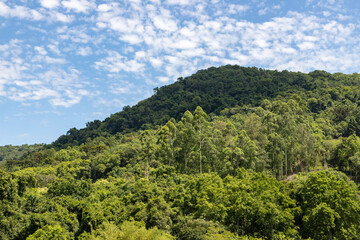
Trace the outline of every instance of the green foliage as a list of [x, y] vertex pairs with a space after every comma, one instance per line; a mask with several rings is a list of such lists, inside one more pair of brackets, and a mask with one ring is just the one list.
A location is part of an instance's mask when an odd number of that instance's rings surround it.
[[[238, 111], [237, 106], [259, 106], [264, 99], [274, 99], [279, 96], [287, 99], [291, 94], [296, 93], [309, 99], [308, 103], [304, 103], [312, 112], [330, 117], [337, 129], [333, 134], [345, 134], [360, 133], [357, 124], [360, 120], [360, 112], [354, 104], [344, 103], [346, 99], [353, 103], [359, 100], [359, 76], [355, 74], [351, 75], [326, 73], [321, 76], [315, 71], [308, 74], [285, 71], [281, 72], [261, 69], [253, 67], [249, 68], [228, 65], [217, 68], [213, 67], [199, 71], [191, 76], [184, 78], [180, 78], [173, 84], [156, 89], [155, 94], [149, 98], [131, 107], [124, 107], [123, 111], [113, 114], [102, 122], [98, 120], [87, 123], [87, 127], [79, 130], [75, 128], [70, 129], [67, 134], [60, 137], [51, 146], [58, 148], [64, 148], [85, 143], [88, 138], [93, 139], [100, 136], [107, 136], [113, 134], [151, 128], [164, 124], [172, 118], [180, 120], [183, 113], [187, 110], [193, 111], [199, 105], [208, 113], [218, 114], [223, 110], [222, 114], [232, 115]], [[353, 113], [357, 113], [356, 118]]]
[[238, 178], [230, 177], [224, 178], [225, 186], [227, 192], [226, 196], [229, 198], [228, 207], [228, 213], [225, 222], [228, 227], [236, 233], [241, 235], [245, 235], [274, 237], [283, 234], [289, 237], [296, 237], [297, 233], [293, 214], [298, 211], [294, 200], [289, 197], [282, 184], [273, 179], [265, 177], [263, 174], [250, 174], [243, 170], [237, 172]]
[[44, 147], [44, 144], [37, 144], [31, 145], [23, 144], [25, 145], [18, 146], [14, 146], [10, 145], [0, 146], [0, 161], [15, 160], [17, 160], [21, 158], [24, 154], [28, 154], [32, 152], [38, 151]]
[[207, 221], [203, 219], [182, 218], [182, 219], [177, 220], [180, 221], [174, 226], [173, 233], [177, 238], [178, 239], [186, 239], [201, 240], [206, 239], [206, 236], [207, 232], [211, 231], [211, 233], [214, 228], [216, 229], [217, 228], [216, 224], [210, 221]]
[[115, 114], [103, 122], [95, 121], [88, 123], [84, 130], [70, 129], [67, 135], [61, 137], [52, 145], [24, 154], [18, 159], [4, 161], [0, 170], [0, 239], [52, 239], [295, 239], [360, 239], [360, 203], [358, 187], [352, 180], [358, 181], [360, 166], [360, 138], [359, 75], [330, 74], [322, 71], [315, 71], [308, 74], [272, 71], [234, 66], [207, 69], [168, 86], [157, 89], [155, 95], [133, 107], [125, 107], [123, 112]]
[[69, 234], [65, 229], [58, 225], [52, 226], [47, 225], [42, 228], [38, 230], [27, 238], [25, 239], [29, 240], [33, 240], [37, 239], [42, 240], [46, 240], [50, 239], [57, 240], [66, 240], [71, 239], [69, 236]]
[[301, 179], [297, 191], [297, 198], [302, 211], [299, 221], [301, 221], [304, 227], [301, 232], [306, 237], [311, 237], [315, 239], [356, 239], [360, 237], [360, 228], [358, 223], [360, 222], [360, 209], [359, 192], [356, 185], [351, 181], [342, 173], [331, 170], [327, 170], [309, 174], [308, 178]]
[[90, 235], [83, 235], [81, 239], [98, 240], [169, 240], [173, 239], [169, 234], [163, 231], [157, 229], [156, 227], [151, 229], [146, 229], [143, 223], [139, 222], [124, 222], [119, 229], [115, 224], [109, 223], [105, 223], [98, 229]]
[[77, 197], [82, 198], [86, 197], [90, 195], [92, 189], [92, 185], [90, 180], [85, 180], [65, 179], [61, 179], [56, 181], [49, 185], [48, 194], [53, 197], [58, 196], [64, 196], [68, 195]]

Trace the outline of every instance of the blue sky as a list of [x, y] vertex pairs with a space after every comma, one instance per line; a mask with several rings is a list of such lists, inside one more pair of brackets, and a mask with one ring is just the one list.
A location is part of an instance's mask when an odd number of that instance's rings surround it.
[[101, 0], [0, 0], [0, 145], [13, 144], [50, 143], [72, 127], [83, 128], [87, 122], [97, 119], [102, 120], [111, 114], [120, 111], [126, 105], [132, 105], [152, 95], [153, 88], [172, 83], [179, 77], [188, 76], [200, 69], [228, 64], [234, 64], [272, 69], [308, 72], [317, 69], [348, 73], [359, 72], [360, 62], [360, 42], [359, 19], [360, 0], [308, 0], [286, 1], [255, 0], [241, 1], [219, 0], [125, 0], [119, 1]]

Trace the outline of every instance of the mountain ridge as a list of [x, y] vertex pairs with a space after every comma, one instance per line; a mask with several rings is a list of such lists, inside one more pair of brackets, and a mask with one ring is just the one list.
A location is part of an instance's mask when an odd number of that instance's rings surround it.
[[[51, 144], [52, 147], [61, 148], [77, 145], [85, 142], [88, 138], [92, 139], [99, 136], [108, 136], [120, 132], [127, 132], [142, 129], [147, 129], [164, 124], [172, 118], [179, 120], [183, 113], [187, 110], [193, 111], [199, 104], [208, 114], [219, 114], [221, 110], [237, 106], [250, 105], [258, 106], [265, 99], [272, 99], [278, 96], [288, 97], [289, 92], [294, 93], [300, 93], [313, 90], [317, 88], [322, 84], [321, 79], [327, 78], [334, 85], [333, 75], [324, 71], [317, 70], [308, 74], [304, 73], [296, 72], [269, 70], [253, 67], [242, 67], [235, 65], [227, 65], [216, 68], [212, 67], [205, 70], [200, 70], [196, 73], [188, 77], [184, 78], [180, 77], [175, 83], [154, 89], [154, 95], [141, 101], [132, 107], [126, 105], [121, 112], [112, 114], [103, 121], [95, 120], [87, 123], [85, 128], [79, 130], [75, 128], [70, 129], [66, 134], [61, 136]], [[314, 84], [316, 78], [319, 82]]]

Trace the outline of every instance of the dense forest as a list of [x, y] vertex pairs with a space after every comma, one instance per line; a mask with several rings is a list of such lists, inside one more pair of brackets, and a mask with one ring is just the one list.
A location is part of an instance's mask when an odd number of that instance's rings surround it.
[[[127, 106], [120, 112], [114, 114], [102, 121], [97, 120], [87, 123], [85, 128], [80, 130], [73, 128], [56, 140], [52, 146], [58, 149], [70, 146], [83, 144], [89, 138], [93, 139], [100, 136], [106, 136], [142, 129], [152, 129], [164, 124], [172, 118], [179, 121], [185, 111], [194, 111], [197, 106], [201, 106], [209, 115], [213, 114], [218, 115], [223, 109], [241, 106], [259, 106], [264, 99], [289, 99], [295, 93], [308, 101], [310, 112], [317, 113], [329, 111], [328, 107], [337, 107], [334, 105], [341, 105], [348, 101], [355, 104], [360, 97], [357, 93], [360, 82], [360, 74], [345, 75], [340, 73], [332, 74], [323, 71], [315, 71], [308, 74], [297, 72], [264, 70], [253, 67], [249, 68], [228, 65], [217, 68], [213, 67], [206, 70], [201, 70], [191, 76], [184, 78], [180, 78], [173, 84], [154, 89], [154, 95], [131, 107]], [[339, 112], [334, 112], [334, 120], [340, 122], [349, 118], [354, 106], [348, 106], [352, 109], [339, 109], [346, 111], [344, 116]], [[358, 115], [351, 115], [355, 120]]]
[[188, 78], [180, 79], [174, 84], [157, 89], [152, 97], [111, 116], [103, 121], [89, 122], [84, 130], [71, 129], [52, 144], [10, 160], [3, 161], [0, 170], [0, 239], [206, 239], [360, 239], [360, 195], [358, 183], [360, 179], [360, 75], [332, 74], [322, 71], [315, 71], [308, 74], [265, 70], [235, 66], [225, 66], [201, 71]]
[[26, 144], [19, 146], [14, 146], [10, 145], [0, 146], [0, 161], [12, 160], [16, 160], [20, 159], [23, 155], [28, 154], [28, 153], [37, 151], [43, 148], [44, 146], [44, 144], [35, 144], [31, 145]]

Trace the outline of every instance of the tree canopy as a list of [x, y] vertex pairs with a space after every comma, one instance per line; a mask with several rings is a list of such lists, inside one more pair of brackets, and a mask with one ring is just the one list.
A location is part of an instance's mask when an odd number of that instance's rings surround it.
[[[88, 123], [84, 130], [70, 129], [68, 134], [61, 137], [52, 145], [42, 146], [38, 149], [31, 147], [22, 156], [2, 160], [0, 167], [0, 239], [221, 239], [360, 239], [360, 208], [359, 175], [360, 171], [359, 98], [359, 75], [331, 74], [318, 70], [308, 74], [272, 71], [234, 66], [225, 66], [201, 71], [192, 76], [157, 90], [154, 96], [105, 120]], [[171, 98], [182, 92], [185, 98], [192, 94], [191, 103], [187, 103], [181, 98]], [[137, 119], [135, 125], [127, 125], [133, 117]], [[159, 104], [164, 104], [166, 99], [172, 99], [167, 107]], [[9, 147], [7, 153], [17, 148]], [[168, 89], [178, 86], [173, 92]]]

